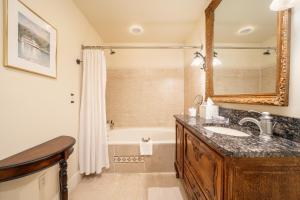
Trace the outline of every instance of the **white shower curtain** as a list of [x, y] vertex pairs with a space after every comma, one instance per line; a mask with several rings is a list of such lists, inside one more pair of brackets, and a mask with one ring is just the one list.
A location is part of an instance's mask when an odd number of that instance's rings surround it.
[[108, 149], [106, 133], [106, 104], [105, 100], [106, 86], [106, 63], [103, 50], [95, 49], [85, 49], [83, 52], [83, 77], [82, 90], [80, 114], [80, 122], [79, 145], [79, 161], [80, 173], [85, 175], [101, 173], [103, 168], [108, 168], [109, 166]]

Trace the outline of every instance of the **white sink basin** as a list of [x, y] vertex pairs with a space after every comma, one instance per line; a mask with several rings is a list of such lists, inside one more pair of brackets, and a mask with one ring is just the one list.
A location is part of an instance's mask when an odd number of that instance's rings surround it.
[[216, 127], [211, 126], [207, 127], [204, 127], [204, 129], [220, 134], [232, 136], [243, 137], [249, 137], [250, 135], [246, 133], [233, 129], [221, 127]]

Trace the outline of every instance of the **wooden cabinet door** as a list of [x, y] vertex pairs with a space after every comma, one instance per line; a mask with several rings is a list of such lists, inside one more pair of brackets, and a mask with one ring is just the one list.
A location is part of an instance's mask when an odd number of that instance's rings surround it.
[[228, 190], [225, 194], [227, 199], [240, 200], [255, 200], [253, 199], [262, 200], [300, 200], [300, 173], [299, 160], [296, 158], [241, 158], [231, 162], [228, 166], [229, 169], [227, 174], [228, 184]]
[[211, 149], [204, 143], [191, 133], [188, 130], [184, 129], [184, 145], [185, 143], [184, 152], [184, 160], [185, 164], [189, 169], [195, 180], [200, 187], [206, 197], [207, 200], [219, 200], [223, 199], [223, 158]]
[[176, 149], [175, 154], [176, 152], [175, 159], [175, 166], [178, 178], [183, 178], [183, 161], [184, 163], [183, 154], [183, 127], [180, 123], [176, 122]]

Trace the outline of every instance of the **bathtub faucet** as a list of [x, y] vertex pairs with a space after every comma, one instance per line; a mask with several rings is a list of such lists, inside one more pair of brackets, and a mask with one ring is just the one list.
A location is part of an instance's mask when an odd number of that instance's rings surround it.
[[110, 128], [110, 129], [114, 129], [115, 124], [113, 120], [107, 120], [107, 124], [109, 124]]

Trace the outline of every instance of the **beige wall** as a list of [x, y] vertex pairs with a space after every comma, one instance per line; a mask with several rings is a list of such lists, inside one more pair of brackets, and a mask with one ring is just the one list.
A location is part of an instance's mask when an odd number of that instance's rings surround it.
[[[205, 74], [203, 70], [200, 70], [200, 67], [192, 67], [191, 65], [194, 55], [194, 53], [198, 50], [185, 50], [184, 77], [184, 111], [186, 112], [189, 107], [193, 106], [193, 101], [196, 95], [200, 95], [204, 96], [205, 94]], [[200, 18], [200, 20], [195, 26], [194, 30], [187, 39], [185, 43], [187, 45], [199, 45], [203, 44], [204, 48], [201, 52], [205, 55], [205, 15], [204, 10], [201, 10], [202, 14]], [[208, 0], [204, 1], [203, 2], [203, 8], [205, 8], [208, 4]]]
[[[77, 138], [78, 130], [79, 99], [80, 93], [81, 67], [75, 64], [75, 59], [81, 55], [80, 44], [93, 45], [101, 43], [101, 39], [84, 17], [75, 5], [72, 0], [24, 0], [22, 1], [48, 21], [58, 30], [58, 51], [57, 55], [58, 71], [57, 79], [53, 79], [13, 69], [0, 66], [0, 136], [1, 140], [0, 151], [0, 159], [1, 159], [26, 149], [63, 134], [72, 136]], [[46, 189], [39, 191], [38, 178], [41, 173], [18, 180], [0, 184], [0, 200], [51, 200], [58, 190], [57, 177], [57, 167], [46, 170]], [[78, 171], [77, 147], [69, 162], [69, 170], [70, 182]], [[0, 37], [3, 38], [2, 24], [3, 0], [1, 0], [0, 5], [1, 18], [0, 20], [1, 26]], [[75, 104], [69, 104], [69, 97], [71, 92], [75, 94], [76, 101]], [[3, 48], [0, 48], [0, 63], [3, 63]]]
[[220, 104], [224, 106], [224, 107], [248, 110], [252, 109], [260, 111], [268, 111], [276, 114], [294, 117], [300, 118], [300, 105], [299, 101], [300, 97], [300, 82], [299, 78], [300, 70], [299, 64], [300, 40], [299, 32], [300, 28], [300, 5], [299, 5], [293, 9], [292, 16], [292, 20], [291, 43], [291, 48], [290, 71], [290, 84], [289, 99], [290, 99], [288, 107], [262, 106], [264, 105], [250, 105], [228, 104]]
[[111, 55], [107, 52], [108, 75], [107, 92], [107, 118], [114, 121], [116, 127], [173, 127], [174, 123], [173, 115], [183, 112], [183, 69], [184, 55], [183, 50], [142, 50], [116, 50], [116, 54]]

